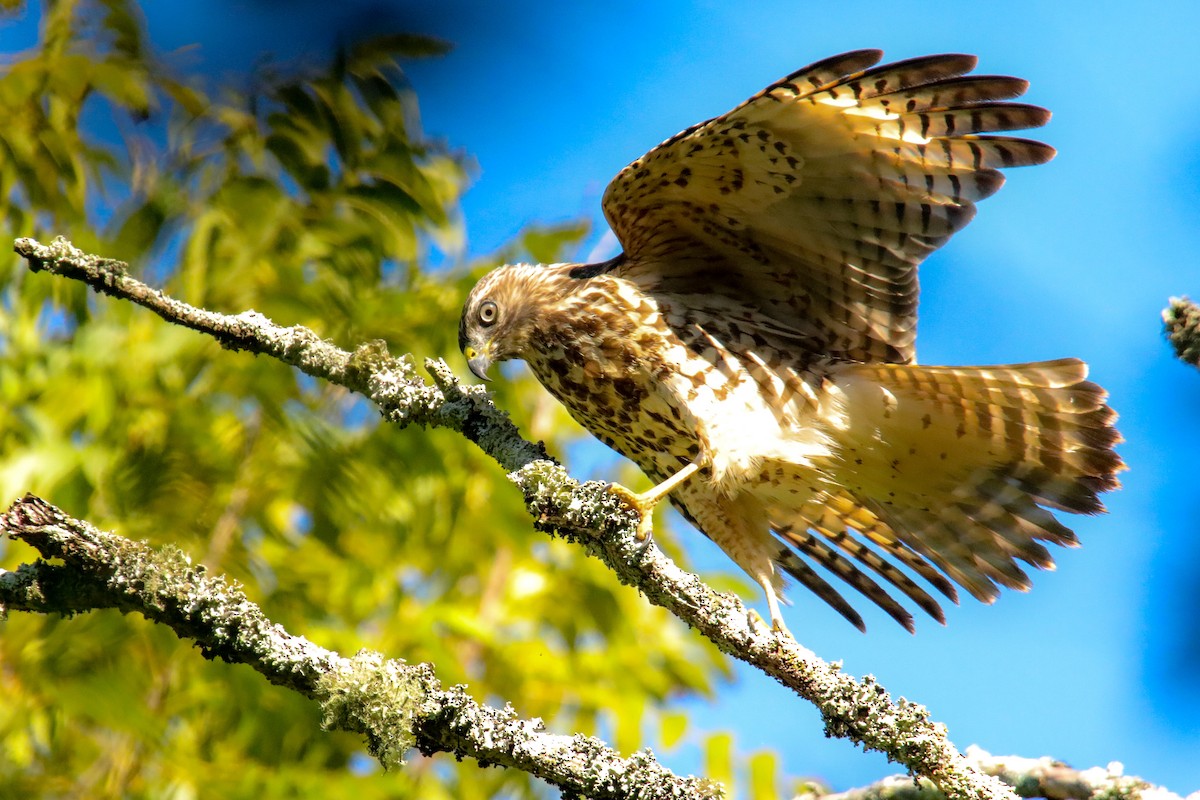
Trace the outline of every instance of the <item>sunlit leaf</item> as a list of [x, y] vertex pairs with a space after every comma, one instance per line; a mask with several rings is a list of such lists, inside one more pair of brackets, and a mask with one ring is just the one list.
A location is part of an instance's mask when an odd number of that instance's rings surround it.
[[704, 776], [721, 783], [733, 794], [735, 787], [734, 782], [733, 759], [734, 748], [732, 734], [725, 732], [711, 733], [705, 738], [703, 752]]
[[748, 759], [747, 769], [749, 774], [749, 782], [750, 788], [749, 797], [753, 800], [778, 800], [779, 796], [778, 785], [778, 771], [779, 767], [777, 755], [772, 752], [764, 751], [755, 753]]
[[668, 750], [675, 748], [687, 732], [689, 721], [687, 714], [679, 712], [665, 712], [660, 717], [660, 728], [659, 735], [661, 746]]

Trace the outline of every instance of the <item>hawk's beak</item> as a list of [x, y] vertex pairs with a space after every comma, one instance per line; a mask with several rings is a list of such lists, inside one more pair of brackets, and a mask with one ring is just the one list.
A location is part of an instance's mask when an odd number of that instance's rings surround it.
[[492, 379], [486, 374], [492, 362], [490, 358], [484, 353], [478, 351], [471, 347], [467, 347], [464, 351], [470, 370], [475, 376], [484, 381], [489, 381]]

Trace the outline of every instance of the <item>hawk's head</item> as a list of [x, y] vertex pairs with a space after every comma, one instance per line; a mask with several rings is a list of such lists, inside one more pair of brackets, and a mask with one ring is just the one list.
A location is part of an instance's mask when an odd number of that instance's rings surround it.
[[519, 264], [502, 266], [484, 276], [471, 291], [465, 303], [459, 325], [459, 345], [472, 372], [482, 380], [491, 380], [486, 373], [491, 364], [513, 358], [521, 358], [529, 344], [531, 335], [542, 313], [561, 297], [563, 291], [562, 282], [572, 280], [557, 265], [551, 266]]

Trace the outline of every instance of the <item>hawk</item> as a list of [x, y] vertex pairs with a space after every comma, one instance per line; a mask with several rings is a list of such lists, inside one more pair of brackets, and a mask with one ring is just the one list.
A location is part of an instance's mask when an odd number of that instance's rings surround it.
[[1027, 80], [970, 74], [978, 59], [967, 55], [935, 55], [878, 66], [882, 52], [863, 49], [817, 62], [771, 85], [731, 111], [668, 139], [619, 173], [603, 194], [604, 213], [625, 252], [602, 264], [505, 265], [484, 276], [469, 294], [460, 320], [459, 343], [474, 374], [485, 380], [490, 363], [519, 357], [582, 426], [637, 465], [657, 486], [641, 494], [613, 486], [641, 515], [640, 536], [649, 534], [651, 510], [664, 496], [764, 589], [774, 628], [785, 630], [779, 604], [787, 575], [811, 590], [863, 631], [862, 617], [817, 568], [863, 594], [912, 632], [913, 616], [881, 581], [944, 624], [933, 589], [957, 603], [956, 585], [987, 604], [1005, 587], [1027, 590], [1030, 581], [1017, 561], [1045, 569], [1054, 566], [1045, 542], [1074, 546], [1078, 538], [1051, 511], [1093, 515], [1104, 510], [1097, 494], [1118, 487], [1115, 415], [1078, 358], [985, 367], [923, 366], [915, 358], [919, 263], [971, 220], [977, 202], [996, 192], [1005, 181], [999, 169], [1045, 163], [1056, 153], [1048, 144], [996, 133], [1043, 126], [1051, 114], [1040, 107], [1010, 101], [1026, 92]]

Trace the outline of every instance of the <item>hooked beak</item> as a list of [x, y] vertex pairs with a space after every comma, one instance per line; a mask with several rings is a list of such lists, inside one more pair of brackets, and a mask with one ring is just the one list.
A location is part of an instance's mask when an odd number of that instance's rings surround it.
[[464, 351], [468, 364], [470, 370], [475, 376], [484, 381], [489, 381], [492, 379], [486, 374], [492, 362], [490, 358], [484, 353], [478, 351], [471, 347], [467, 347]]

